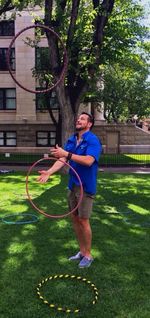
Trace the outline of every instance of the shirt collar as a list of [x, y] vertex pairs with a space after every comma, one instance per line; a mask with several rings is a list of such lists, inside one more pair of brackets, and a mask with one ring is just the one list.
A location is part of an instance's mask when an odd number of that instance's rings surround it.
[[[72, 136], [70, 136], [68, 140], [74, 142], [76, 142], [77, 133], [73, 134]], [[87, 140], [88, 136], [90, 132], [91, 131], [89, 131], [85, 132], [82, 136], [82, 140]]]

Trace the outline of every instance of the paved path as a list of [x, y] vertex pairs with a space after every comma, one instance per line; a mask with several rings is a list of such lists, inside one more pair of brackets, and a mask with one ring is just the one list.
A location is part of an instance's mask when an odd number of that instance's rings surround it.
[[[150, 167], [145, 167], [141, 166], [143, 167], [103, 167], [98, 170], [105, 173], [105, 172], [110, 173], [108, 172], [115, 173], [133, 173], [146, 174], [150, 174]], [[5, 165], [0, 165], [0, 171], [13, 171], [11, 170], [18, 171], [28, 171], [30, 166], [29, 165], [25, 166], [21, 165], [9, 165], [11, 166]]]
[[103, 167], [105, 168], [100, 168], [100, 170], [98, 171], [103, 172], [119, 173], [135, 173], [146, 174], [150, 174], [150, 167]]

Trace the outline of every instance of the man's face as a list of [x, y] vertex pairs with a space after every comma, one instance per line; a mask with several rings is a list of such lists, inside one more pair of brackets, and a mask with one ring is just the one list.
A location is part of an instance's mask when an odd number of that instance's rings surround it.
[[88, 115], [84, 114], [82, 114], [77, 118], [76, 123], [76, 131], [80, 131], [85, 130], [85, 131], [90, 129], [91, 125], [92, 125], [90, 121], [89, 123], [89, 119]]

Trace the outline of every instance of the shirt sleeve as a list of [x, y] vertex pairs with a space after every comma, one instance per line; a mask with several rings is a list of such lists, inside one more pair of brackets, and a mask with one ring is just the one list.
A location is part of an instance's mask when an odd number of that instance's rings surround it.
[[97, 138], [93, 138], [90, 142], [89, 140], [86, 152], [86, 155], [89, 155], [95, 158], [96, 161], [98, 162], [100, 155], [102, 151], [102, 145], [99, 139], [96, 137]]

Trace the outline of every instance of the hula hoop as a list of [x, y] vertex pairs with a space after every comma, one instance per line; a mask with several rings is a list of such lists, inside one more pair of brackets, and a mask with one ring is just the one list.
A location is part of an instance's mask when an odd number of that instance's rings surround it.
[[90, 286], [93, 289], [94, 293], [94, 298], [92, 301], [92, 305], [95, 305], [98, 299], [98, 290], [96, 286], [89, 280], [80, 276], [65, 274], [59, 274], [61, 275], [57, 275], [51, 276], [42, 280], [38, 285], [37, 290], [37, 294], [40, 300], [42, 300], [44, 304], [48, 305], [50, 309], [54, 309], [60, 312], [69, 313], [79, 313], [80, 311], [80, 309], [78, 308], [72, 309], [59, 306], [59, 308], [56, 304], [52, 303], [49, 303], [48, 300], [44, 299], [40, 292], [40, 288], [44, 285], [43, 284], [53, 279], [63, 279], [61, 278], [68, 279], [73, 279], [79, 281], [84, 282]]
[[[29, 201], [33, 207], [35, 209], [42, 214], [49, 218], [62, 218], [71, 214], [78, 208], [81, 203], [83, 196], [83, 188], [81, 180], [78, 174], [73, 167], [69, 165], [69, 163], [62, 161], [64, 160], [53, 158], [55, 157], [46, 157], [48, 158], [44, 158], [40, 159], [37, 161], [29, 168], [26, 179], [26, 190]], [[29, 193], [29, 189], [28, 185], [29, 181], [29, 177], [32, 170], [37, 164], [43, 161], [44, 160], [50, 160], [59, 161], [63, 163], [67, 166], [73, 171], [77, 178], [79, 182], [80, 188], [80, 195], [79, 200], [77, 204], [72, 210], [61, 215], [56, 215], [48, 214], [41, 209], [36, 206], [33, 202], [31, 197]]]
[[[33, 214], [23, 213], [13, 213], [15, 214], [11, 214], [7, 215], [1, 219], [3, 223], [8, 224], [19, 224], [17, 225], [21, 224], [19, 225], [23, 224], [27, 224], [34, 223], [38, 221], [38, 217]], [[8, 217], [8, 219], [15, 216], [24, 216], [22, 217], [28, 216], [32, 217], [31, 220], [23, 221], [13, 221], [7, 220]]]
[[[7, 62], [8, 70], [15, 83], [23, 89], [28, 92], [36, 94], [41, 93], [46, 93], [52, 90], [53, 89], [63, 80], [67, 67], [68, 64], [67, 51], [62, 41], [56, 32], [48, 27], [49, 26], [39, 25], [31, 25], [27, 27], [18, 32], [14, 37], [10, 43], [7, 54]], [[33, 28], [40, 28], [48, 31], [54, 36], [55, 36], [60, 43], [62, 47], [64, 52], [63, 57], [63, 64], [64, 64], [61, 72], [60, 77], [55, 84], [50, 87], [46, 89], [40, 90], [32, 90], [23, 86], [15, 77], [12, 70], [11, 71], [10, 60], [11, 49], [15, 41], [19, 36], [21, 34], [27, 30], [31, 29]]]

